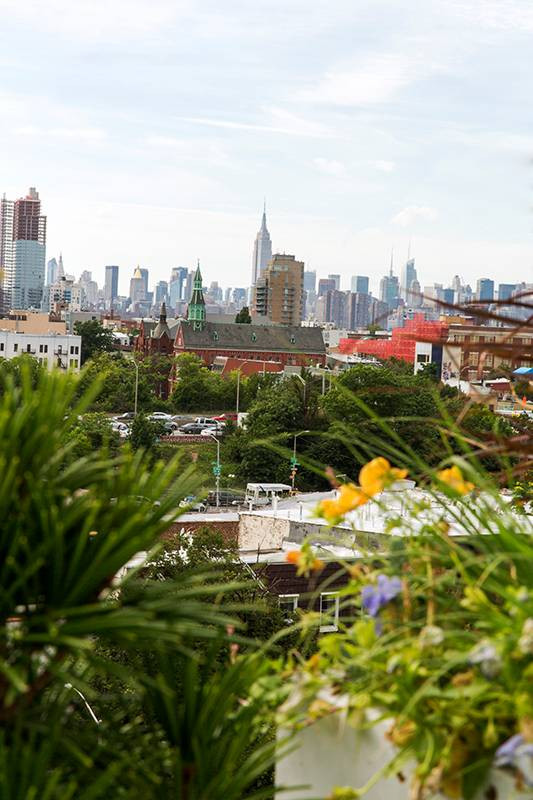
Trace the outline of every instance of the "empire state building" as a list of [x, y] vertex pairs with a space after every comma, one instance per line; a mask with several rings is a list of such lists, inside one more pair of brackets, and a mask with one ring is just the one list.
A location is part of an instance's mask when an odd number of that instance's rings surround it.
[[272, 256], [272, 244], [269, 232], [266, 225], [266, 208], [264, 208], [262, 219], [261, 227], [255, 239], [254, 246], [252, 268], [252, 285], [254, 287], [261, 273], [266, 267]]

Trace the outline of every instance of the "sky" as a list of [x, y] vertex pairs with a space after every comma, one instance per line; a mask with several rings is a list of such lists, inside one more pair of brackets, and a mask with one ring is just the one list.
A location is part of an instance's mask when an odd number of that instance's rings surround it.
[[533, 65], [533, 3], [529, 0], [229, 0], [39, 0], [0, 0], [0, 191], [15, 199], [36, 185], [48, 218], [47, 258], [63, 253], [66, 271], [77, 275], [86, 268], [102, 284], [105, 264], [120, 265], [120, 291], [126, 293], [135, 264], [150, 268], [150, 282], [168, 279], [171, 267], [201, 264], [205, 283], [215, 280], [225, 287], [249, 285], [253, 244], [265, 199], [274, 252], [292, 253], [320, 275], [340, 272], [345, 289], [352, 274], [370, 275], [373, 291], [389, 267], [392, 249], [397, 272], [411, 245], [421, 284], [448, 283], [456, 273], [471, 284], [485, 275], [502, 282], [533, 281], [533, 105], [531, 101]]

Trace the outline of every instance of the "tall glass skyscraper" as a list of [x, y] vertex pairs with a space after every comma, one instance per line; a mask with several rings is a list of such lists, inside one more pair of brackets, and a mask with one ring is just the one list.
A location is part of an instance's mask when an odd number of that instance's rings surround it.
[[105, 278], [104, 293], [105, 309], [112, 309], [118, 296], [118, 288], [119, 266], [115, 265], [109, 265], [105, 267]]

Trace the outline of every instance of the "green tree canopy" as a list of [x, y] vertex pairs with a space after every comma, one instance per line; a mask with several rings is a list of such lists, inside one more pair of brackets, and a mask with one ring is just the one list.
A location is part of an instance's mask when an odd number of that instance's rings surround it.
[[98, 320], [91, 320], [83, 322], [76, 322], [74, 328], [74, 333], [82, 337], [81, 350], [81, 363], [82, 365], [96, 354], [104, 352], [109, 352], [115, 349], [112, 332], [104, 327], [102, 323]]
[[246, 305], [238, 312], [235, 318], [235, 323], [242, 324], [251, 324], [252, 320], [249, 309]]

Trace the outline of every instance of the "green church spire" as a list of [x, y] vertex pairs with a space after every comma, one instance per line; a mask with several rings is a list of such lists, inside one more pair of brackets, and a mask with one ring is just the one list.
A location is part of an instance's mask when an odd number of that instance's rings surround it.
[[192, 296], [188, 306], [187, 319], [193, 323], [193, 329], [198, 330], [202, 330], [206, 320], [205, 303], [203, 295], [202, 280], [199, 261], [194, 278]]

